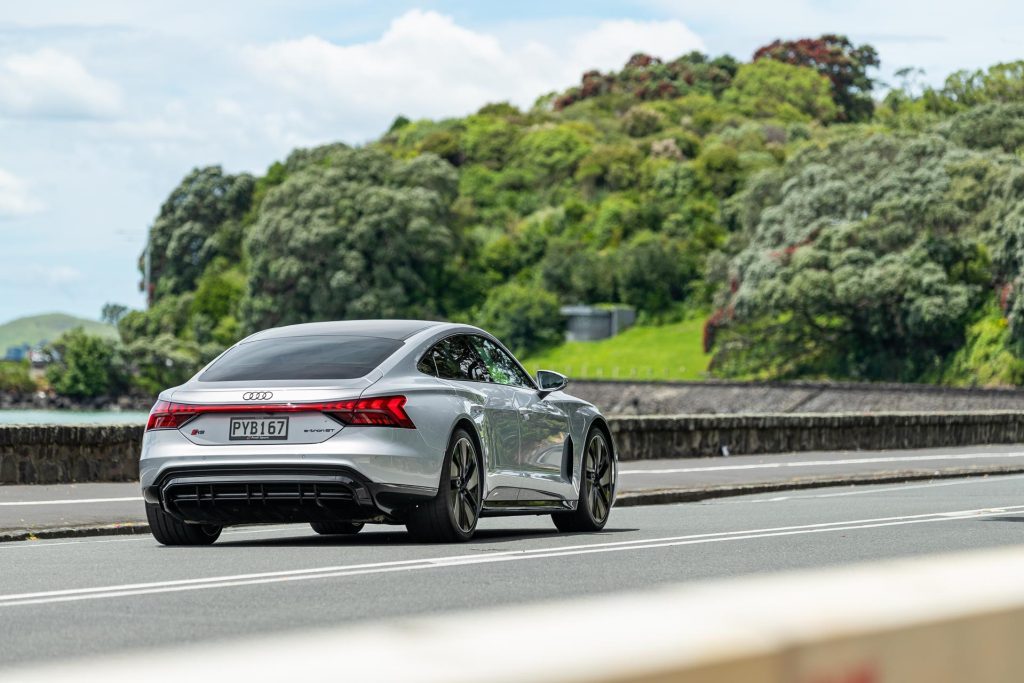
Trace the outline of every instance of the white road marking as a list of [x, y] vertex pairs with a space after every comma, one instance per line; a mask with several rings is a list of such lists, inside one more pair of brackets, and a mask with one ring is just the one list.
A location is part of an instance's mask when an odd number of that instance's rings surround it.
[[993, 458], [1024, 458], [1024, 452], [977, 453], [942, 455], [908, 456], [892, 456], [868, 458], [835, 459], [810, 461], [761, 463], [740, 465], [729, 465], [677, 468], [620, 470], [619, 475], [644, 475], [746, 470], [792, 468], [819, 466], [832, 466], [908, 462], [923, 462], [945, 460], [969, 460]]
[[995, 509], [987, 508], [771, 528], [710, 533], [682, 536], [598, 543], [548, 548], [539, 548], [469, 554], [351, 565], [343, 565], [291, 570], [83, 588], [0, 595], [0, 607], [43, 604], [200, 590], [397, 572], [610, 552], [617, 552], [817, 533], [845, 531], [884, 527], [990, 517], [1024, 510], [1023, 505]]
[[706, 504], [742, 504], [780, 502], [793, 500], [827, 498], [899, 492], [916, 489], [997, 483], [1002, 481], [1024, 479], [1024, 475], [1001, 475], [996, 478], [968, 478], [921, 484], [893, 484], [882, 487], [864, 488], [856, 485], [857, 490], [818, 494], [787, 495], [768, 498], [762, 498], [739, 500], [727, 500], [723, 499], [705, 501]]
[[27, 501], [8, 501], [0, 502], [0, 506], [23, 506], [54, 505], [81, 504], [96, 503], [122, 502], [133, 501], [138, 502], [144, 499], [140, 496], [133, 496], [131, 497], [99, 498], [75, 499], [53, 500]]

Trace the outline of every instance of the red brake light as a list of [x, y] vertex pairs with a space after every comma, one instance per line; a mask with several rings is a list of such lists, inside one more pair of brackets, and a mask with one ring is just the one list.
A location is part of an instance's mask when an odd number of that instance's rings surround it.
[[331, 409], [326, 407], [323, 410], [347, 425], [374, 426], [385, 426], [403, 428], [416, 428], [404, 409], [406, 398], [403, 396], [390, 396], [367, 398], [336, 402]]
[[171, 429], [178, 429], [198, 415], [201, 407], [174, 403], [159, 400], [151, 410], [148, 420], [146, 430]]
[[402, 396], [386, 396], [318, 403], [258, 404], [218, 404], [212, 405], [182, 404], [160, 400], [154, 406], [149, 416], [146, 430], [179, 429], [200, 414], [217, 413], [277, 413], [322, 412], [331, 416], [347, 425], [358, 426], [382, 426], [415, 429], [414, 425], [404, 409], [406, 398]]

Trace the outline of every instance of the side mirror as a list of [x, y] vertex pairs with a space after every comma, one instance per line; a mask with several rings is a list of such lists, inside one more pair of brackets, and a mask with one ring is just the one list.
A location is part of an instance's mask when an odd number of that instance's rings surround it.
[[539, 394], [542, 399], [552, 392], [564, 390], [568, 383], [568, 378], [561, 374], [553, 371], [545, 370], [539, 370], [537, 373], [537, 383], [539, 387]]

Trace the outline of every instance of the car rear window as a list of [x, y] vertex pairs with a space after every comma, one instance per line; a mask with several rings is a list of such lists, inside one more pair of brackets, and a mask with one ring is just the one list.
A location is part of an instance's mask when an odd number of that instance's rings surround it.
[[229, 350], [209, 367], [198, 379], [202, 382], [232, 381], [353, 379], [365, 376], [402, 346], [402, 341], [384, 338], [355, 336], [307, 336], [258, 340], [241, 344]]

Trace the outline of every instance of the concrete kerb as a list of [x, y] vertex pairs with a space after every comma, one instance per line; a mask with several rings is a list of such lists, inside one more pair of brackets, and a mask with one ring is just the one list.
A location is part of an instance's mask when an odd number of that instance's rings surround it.
[[14, 530], [0, 531], [0, 543], [7, 542], [43, 540], [82, 537], [147, 534], [150, 530], [148, 524], [142, 523], [116, 523], [104, 525], [63, 527], [58, 527], [30, 530]]

